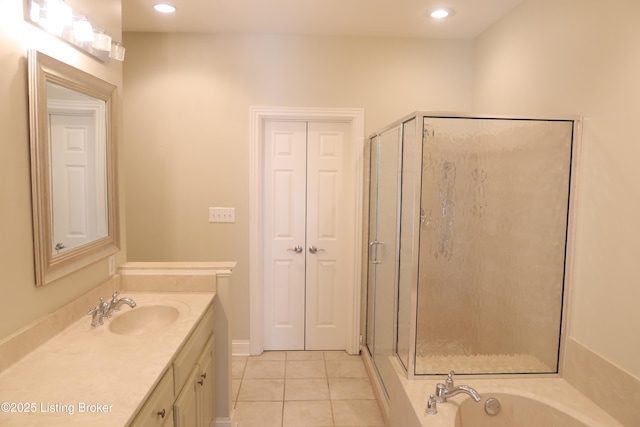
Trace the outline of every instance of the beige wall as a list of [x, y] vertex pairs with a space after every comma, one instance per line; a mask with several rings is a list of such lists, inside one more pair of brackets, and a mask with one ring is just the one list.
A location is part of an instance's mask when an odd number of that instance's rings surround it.
[[571, 305], [570, 337], [640, 379], [640, 335], [636, 332], [640, 321], [640, 274], [637, 268], [638, 243], [640, 239], [638, 212], [640, 208], [640, 131], [636, 119], [640, 111], [640, 27], [638, 23], [640, 4], [637, 0], [615, 0], [604, 2], [597, 0], [528, 0], [475, 41], [473, 109], [484, 112], [557, 115], [571, 114], [584, 116], [583, 148], [579, 178], [574, 287]]
[[[239, 261], [232, 280], [235, 309], [233, 340], [249, 339], [249, 113], [249, 106], [365, 107], [365, 124], [367, 134], [417, 109], [440, 109], [462, 111], [470, 109], [472, 42], [449, 42], [390, 39], [335, 38], [126, 33], [127, 59], [124, 66], [125, 94], [124, 102], [126, 150], [128, 253], [130, 261]], [[236, 208], [236, 224], [208, 224], [206, 211], [208, 206], [232, 206]]]
[[[23, 1], [0, 0], [0, 106], [0, 141], [2, 148], [0, 159], [0, 194], [2, 198], [2, 206], [0, 210], [0, 234], [2, 241], [0, 248], [0, 288], [2, 295], [3, 306], [0, 312], [0, 340], [48, 313], [57, 309], [106, 280], [107, 276], [107, 260], [101, 261], [42, 288], [35, 287], [31, 209], [27, 67], [27, 49], [34, 48], [119, 86], [122, 81], [121, 63], [112, 63], [107, 66], [80, 52], [66, 43], [48, 35], [23, 20]], [[101, 2], [98, 10], [91, 0], [76, 0], [69, 5], [88, 15], [91, 20], [104, 28], [118, 40], [121, 32], [120, 0], [110, 0]], [[117, 257], [118, 261], [125, 261], [125, 254], [122, 250]]]

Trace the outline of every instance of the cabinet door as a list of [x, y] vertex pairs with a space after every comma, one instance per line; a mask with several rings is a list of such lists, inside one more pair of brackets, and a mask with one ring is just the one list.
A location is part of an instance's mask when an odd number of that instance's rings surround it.
[[198, 397], [197, 401], [198, 407], [197, 411], [199, 415], [200, 419], [199, 427], [212, 427], [215, 417], [215, 342], [213, 334], [205, 346], [204, 350], [199, 359], [198, 364], [200, 368], [200, 377], [198, 380]]
[[197, 365], [195, 365], [187, 379], [184, 386], [174, 404], [174, 423], [175, 427], [194, 427], [198, 426], [198, 422], [196, 396], [196, 390], [199, 386], [197, 382], [200, 376], [200, 373]]
[[129, 427], [173, 427], [173, 388], [173, 374], [171, 368], [162, 378], [151, 395], [141, 409], [138, 414], [135, 420], [131, 423]]

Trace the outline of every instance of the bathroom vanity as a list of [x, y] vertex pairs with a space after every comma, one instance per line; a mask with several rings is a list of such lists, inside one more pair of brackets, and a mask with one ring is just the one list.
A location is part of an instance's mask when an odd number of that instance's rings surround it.
[[[0, 373], [0, 400], [3, 404], [0, 414], [0, 425], [15, 426], [41, 425], [54, 426], [133, 426], [194, 427], [230, 424], [230, 347], [228, 343], [228, 324], [225, 318], [225, 299], [228, 295], [226, 284], [216, 283], [215, 271], [224, 271], [228, 278], [231, 269], [216, 270], [208, 262], [198, 265], [170, 265], [130, 264], [109, 282], [92, 293], [106, 299], [116, 290], [137, 303], [132, 309], [125, 305], [101, 326], [92, 327], [86, 300], [97, 304], [95, 295], [87, 296], [55, 313], [46, 321], [37, 323], [21, 334], [41, 335], [43, 330], [55, 328], [56, 323], [67, 321], [72, 322], [37, 348]], [[13, 337], [13, 347], [11, 341], [0, 343], [1, 351], [19, 351], [21, 339]], [[150, 282], [155, 282], [156, 292], [149, 292]], [[85, 308], [78, 314], [77, 306]]]
[[209, 306], [182, 348], [177, 352], [175, 357], [131, 424], [130, 427], [151, 426], [162, 426], [166, 427], [175, 426], [211, 426], [215, 417], [215, 340], [213, 332], [213, 307]]

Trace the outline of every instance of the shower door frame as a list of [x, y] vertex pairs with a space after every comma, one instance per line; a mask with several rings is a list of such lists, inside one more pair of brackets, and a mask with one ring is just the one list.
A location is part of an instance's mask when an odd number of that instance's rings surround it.
[[[416, 138], [420, 138], [419, 145], [423, 147], [423, 124], [425, 118], [493, 119], [510, 120], [569, 121], [573, 122], [573, 136], [571, 152], [568, 208], [564, 270], [561, 322], [559, 334], [558, 363], [558, 373], [470, 374], [461, 374], [460, 376], [466, 378], [521, 378], [525, 376], [529, 378], [552, 378], [563, 377], [565, 349], [569, 324], [571, 306], [569, 302], [573, 287], [576, 231], [576, 214], [580, 189], [578, 185], [579, 181], [582, 149], [582, 116], [576, 115], [515, 115], [481, 114], [424, 110], [411, 113], [371, 134], [369, 139], [399, 125], [401, 126], [412, 119], [416, 118]], [[398, 331], [395, 332], [395, 355], [399, 367], [403, 369], [408, 379], [421, 379], [432, 380], [436, 374], [415, 374], [417, 322], [417, 309], [418, 265], [416, 261], [412, 267], [412, 273], [415, 280], [412, 285], [411, 292], [411, 297], [409, 333], [409, 351], [408, 366], [405, 366], [397, 352], [397, 343]], [[395, 323], [398, 324], [397, 317], [400, 307], [398, 306]], [[396, 292], [400, 291], [396, 282]], [[403, 218], [400, 212], [399, 221]], [[419, 162], [422, 164], [422, 155]], [[419, 217], [413, 219], [419, 221]]]

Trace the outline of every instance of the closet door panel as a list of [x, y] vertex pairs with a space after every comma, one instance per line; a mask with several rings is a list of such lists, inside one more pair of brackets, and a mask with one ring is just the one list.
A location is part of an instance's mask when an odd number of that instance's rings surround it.
[[265, 242], [264, 254], [265, 350], [304, 350], [304, 321], [305, 309], [303, 303], [305, 296], [305, 256], [304, 252], [306, 221], [306, 122], [288, 122], [270, 121], [265, 124], [265, 178], [264, 182]]
[[310, 122], [308, 137], [307, 178], [307, 250], [306, 349], [311, 350], [345, 349], [345, 283], [347, 272], [344, 260], [346, 244], [344, 240], [346, 213], [340, 210], [345, 203], [344, 172], [344, 149], [349, 137], [349, 126], [345, 123], [318, 123]]

